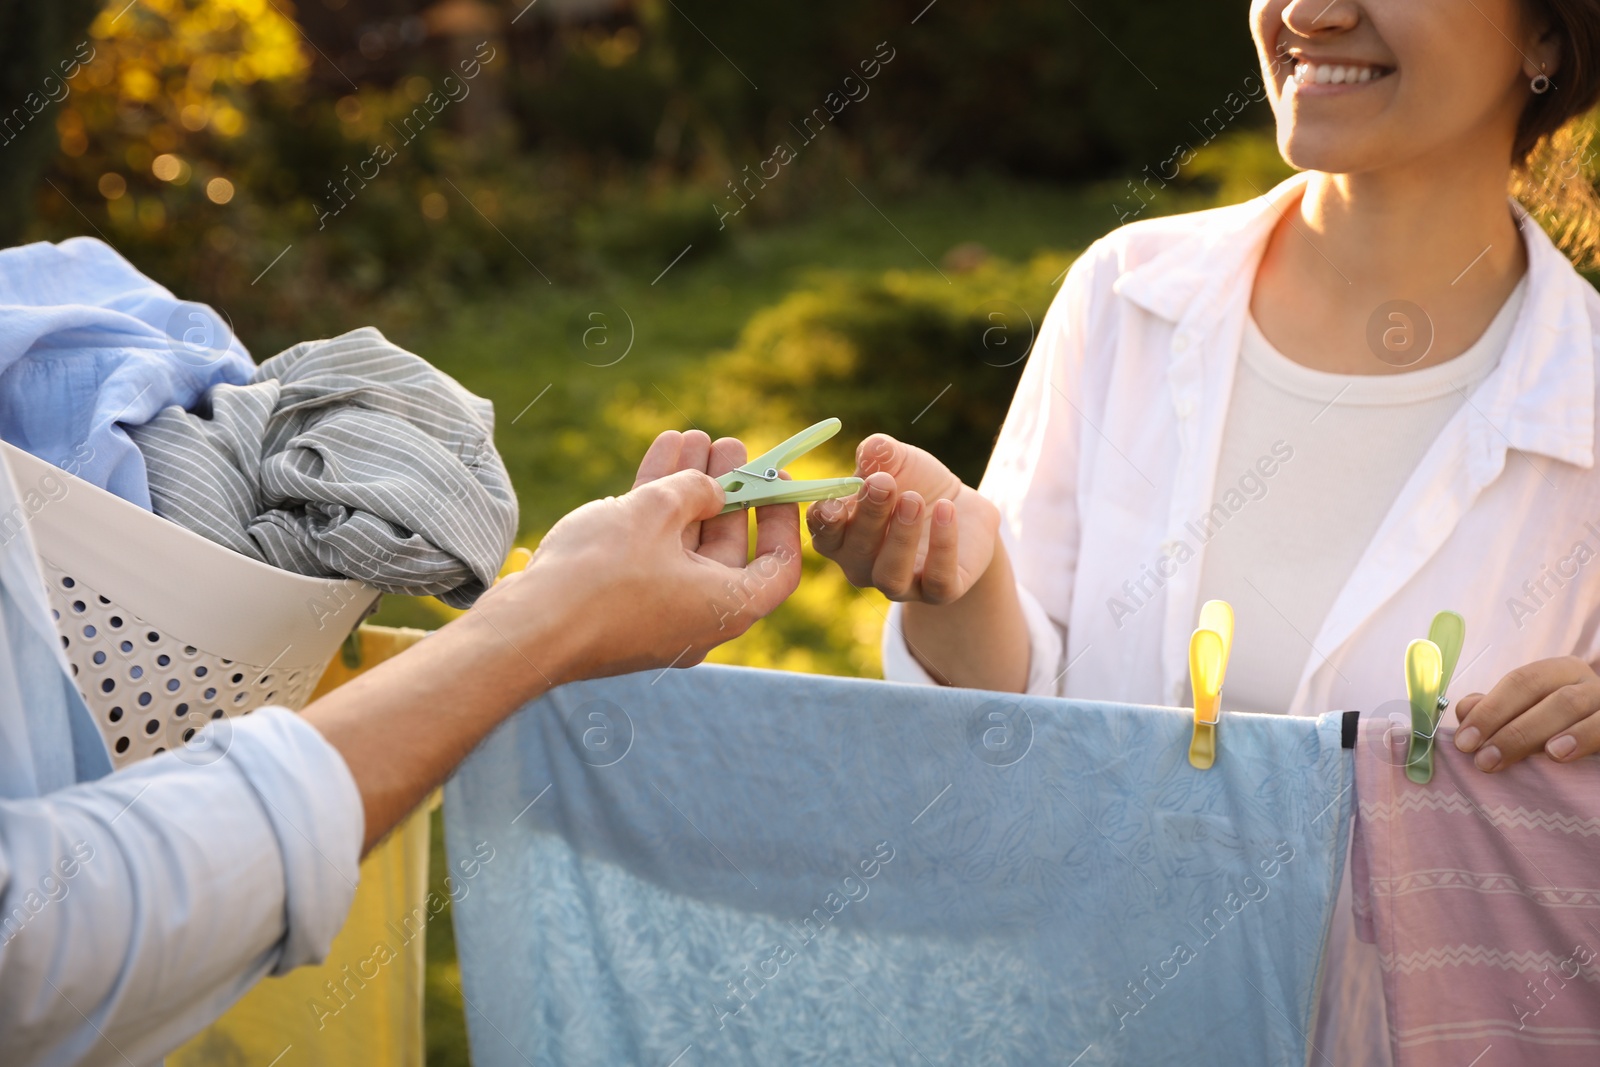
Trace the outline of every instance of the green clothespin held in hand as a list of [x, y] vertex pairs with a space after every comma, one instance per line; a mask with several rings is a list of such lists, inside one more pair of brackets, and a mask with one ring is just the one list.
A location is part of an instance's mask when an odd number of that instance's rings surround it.
[[716, 479], [726, 492], [722, 514], [770, 504], [797, 503], [852, 496], [864, 483], [862, 478], [852, 477], [801, 481], [780, 479], [780, 470], [835, 435], [841, 427], [840, 419], [830, 418], [814, 425], [790, 438], [774, 448]]
[[1433, 753], [1438, 724], [1449, 702], [1445, 695], [1464, 644], [1465, 626], [1463, 617], [1454, 611], [1442, 611], [1435, 616], [1431, 624], [1429, 638], [1411, 641], [1406, 654], [1406, 680], [1408, 696], [1411, 705], [1412, 727], [1406, 770], [1407, 777], [1416, 784], [1428, 784], [1434, 773]]

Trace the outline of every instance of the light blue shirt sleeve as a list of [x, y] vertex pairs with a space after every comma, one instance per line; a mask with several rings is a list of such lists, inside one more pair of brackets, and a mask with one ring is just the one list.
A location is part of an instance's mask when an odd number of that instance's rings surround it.
[[[284, 708], [265, 708], [243, 719], [212, 722], [186, 749], [151, 758], [114, 774], [87, 709], [70, 681], [45, 602], [31, 542], [25, 528], [0, 541], [0, 1062], [9, 1067], [88, 1064], [149, 1065], [213, 1020], [262, 977], [320, 960], [343, 922], [355, 892], [365, 821], [358, 790], [342, 757], [315, 729]], [[15, 487], [0, 462], [0, 516], [16, 505]]]

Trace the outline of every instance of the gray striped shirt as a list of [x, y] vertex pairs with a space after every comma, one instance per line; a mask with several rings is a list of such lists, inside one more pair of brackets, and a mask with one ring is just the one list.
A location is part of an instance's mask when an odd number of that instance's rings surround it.
[[193, 413], [169, 406], [144, 426], [126, 427], [146, 460], [154, 512], [223, 545], [278, 567], [306, 575], [354, 578], [387, 593], [438, 596], [452, 606], [467, 607], [492, 584], [517, 532], [518, 506], [509, 476], [492, 442], [494, 406], [368, 326], [329, 340], [300, 343], [260, 365], [249, 385], [216, 385]]

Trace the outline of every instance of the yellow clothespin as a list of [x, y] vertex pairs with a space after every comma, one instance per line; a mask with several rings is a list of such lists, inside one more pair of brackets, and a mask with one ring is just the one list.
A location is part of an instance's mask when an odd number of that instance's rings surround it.
[[1217, 728], [1220, 722], [1220, 693], [1224, 680], [1233, 637], [1234, 619], [1231, 607], [1225, 600], [1210, 600], [1202, 606], [1198, 627], [1191, 637], [1189, 658], [1194, 705], [1194, 725], [1188, 760], [1196, 768], [1207, 769], [1214, 765], [1217, 753]]
[[1461, 615], [1452, 611], [1441, 611], [1433, 618], [1428, 639], [1413, 640], [1408, 646], [1405, 661], [1406, 686], [1412, 714], [1412, 732], [1409, 745], [1406, 772], [1408, 778], [1419, 785], [1430, 782], [1434, 772], [1433, 751], [1438, 724], [1449, 702], [1445, 694], [1464, 643], [1465, 624]]

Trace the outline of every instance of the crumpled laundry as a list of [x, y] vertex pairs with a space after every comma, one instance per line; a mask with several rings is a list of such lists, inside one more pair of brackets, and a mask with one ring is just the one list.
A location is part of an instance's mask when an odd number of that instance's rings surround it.
[[292, 347], [260, 365], [246, 385], [217, 385], [193, 412], [171, 406], [128, 432], [143, 454], [153, 511], [209, 539], [274, 566], [306, 575], [354, 578], [387, 593], [437, 596], [452, 606], [467, 608], [493, 583], [515, 536], [519, 507], [507, 471], [493, 444], [493, 405], [370, 327]]
[[167, 406], [192, 407], [216, 384], [248, 382], [254, 369], [250, 356], [218, 314], [203, 304], [183, 301], [141, 273], [103, 241], [80, 236], [57, 244], [41, 242], [0, 250], [0, 438], [144, 508], [151, 508], [143, 459], [124, 429], [142, 423]]

